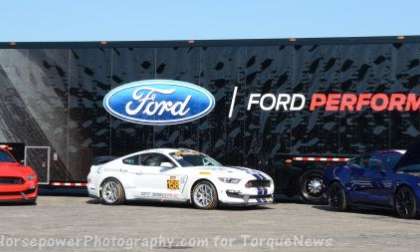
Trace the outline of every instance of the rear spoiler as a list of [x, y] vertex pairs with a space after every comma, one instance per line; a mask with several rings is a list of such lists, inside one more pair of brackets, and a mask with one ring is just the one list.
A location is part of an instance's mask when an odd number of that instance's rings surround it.
[[119, 157], [116, 156], [99, 156], [95, 158], [94, 159], [92, 163], [92, 165], [99, 165], [104, 164], [111, 161], [115, 160], [115, 159]]

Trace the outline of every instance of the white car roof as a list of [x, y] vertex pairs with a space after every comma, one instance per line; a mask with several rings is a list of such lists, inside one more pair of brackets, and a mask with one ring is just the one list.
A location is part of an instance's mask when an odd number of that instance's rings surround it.
[[136, 154], [153, 153], [160, 153], [168, 155], [168, 154], [179, 151], [184, 151], [199, 152], [194, 150], [185, 148], [155, 148], [153, 149], [149, 149], [145, 150], [130, 154], [131, 155]]

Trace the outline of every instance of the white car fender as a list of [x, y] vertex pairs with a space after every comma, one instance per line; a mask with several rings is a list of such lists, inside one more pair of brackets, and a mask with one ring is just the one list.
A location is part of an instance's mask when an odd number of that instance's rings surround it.
[[189, 195], [191, 195], [193, 188], [196, 184], [197, 182], [205, 180], [205, 181], [209, 181], [211, 183], [215, 186], [216, 190], [218, 193], [219, 195], [219, 187], [217, 183], [218, 183], [215, 177], [209, 176], [198, 176], [194, 178], [195, 179], [191, 181], [189, 188]]

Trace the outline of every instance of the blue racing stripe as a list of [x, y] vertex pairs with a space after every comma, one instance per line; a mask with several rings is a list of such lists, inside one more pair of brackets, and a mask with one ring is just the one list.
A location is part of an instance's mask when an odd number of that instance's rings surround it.
[[261, 180], [261, 177], [259, 175], [254, 173], [249, 173], [252, 175], [258, 180]]
[[[259, 188], [257, 188], [257, 195], [262, 195], [262, 190]], [[261, 203], [261, 199], [260, 198], [256, 198], [256, 201], [259, 203]]]
[[257, 173], [253, 176], [259, 177], [260, 180], [265, 180], [264, 176], [260, 174]]
[[266, 188], [263, 188], [263, 195], [267, 195], [268, 191]]

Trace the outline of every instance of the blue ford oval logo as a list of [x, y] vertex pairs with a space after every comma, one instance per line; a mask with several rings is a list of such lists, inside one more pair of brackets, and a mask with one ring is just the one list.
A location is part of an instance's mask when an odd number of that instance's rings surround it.
[[104, 98], [103, 103], [105, 109], [112, 115], [120, 119], [134, 123], [149, 125], [170, 125], [186, 123], [200, 118], [206, 115], [212, 111], [215, 105], [215, 100], [213, 95], [205, 89], [193, 84], [185, 82], [169, 80], [145, 80], [128, 83], [111, 90]]

